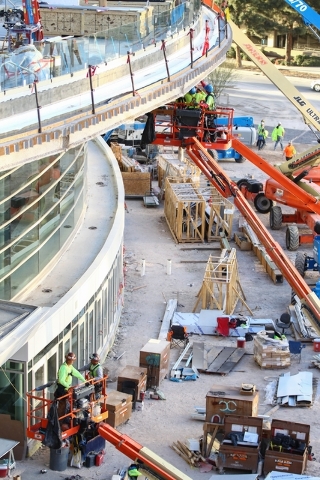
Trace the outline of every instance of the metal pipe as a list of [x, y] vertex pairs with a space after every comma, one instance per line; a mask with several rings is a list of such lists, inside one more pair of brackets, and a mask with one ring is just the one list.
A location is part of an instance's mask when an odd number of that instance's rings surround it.
[[93, 88], [92, 79], [92, 72], [95, 71], [96, 67], [91, 65], [89, 65], [88, 68], [88, 73], [90, 85], [91, 96], [92, 108], [92, 113], [94, 116], [95, 112], [94, 96], [93, 92], [94, 92]]
[[161, 40], [162, 44], [161, 49], [163, 52], [165, 63], [167, 74], [168, 81], [170, 82], [170, 75], [169, 71], [168, 62], [166, 55], [166, 49], [165, 40]]
[[190, 28], [189, 34], [190, 38], [190, 57], [191, 61], [190, 62], [191, 68], [193, 68], [193, 49], [194, 51], [193, 42], [193, 37], [194, 29]]
[[129, 64], [129, 68], [131, 80], [133, 96], [135, 96], [135, 92], [133, 76], [134, 75], [132, 71], [131, 61], [130, 56], [131, 54], [128, 50], [127, 55], [127, 63]]
[[40, 112], [41, 107], [39, 104], [38, 96], [37, 85], [38, 79], [35, 78], [33, 83], [35, 95], [37, 111], [38, 123], [38, 133], [41, 133], [42, 131], [41, 121]]

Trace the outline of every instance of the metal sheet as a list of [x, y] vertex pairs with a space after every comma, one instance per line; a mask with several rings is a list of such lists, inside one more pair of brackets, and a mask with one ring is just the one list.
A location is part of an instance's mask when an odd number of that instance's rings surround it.
[[[223, 480], [255, 480], [258, 478], [258, 474], [252, 474], [246, 473], [248, 474], [231, 474], [223, 475]], [[217, 475], [214, 475], [210, 477], [209, 480], [217, 480]]]
[[310, 402], [312, 399], [312, 379], [313, 375], [312, 372], [300, 372], [297, 374], [292, 376], [290, 375], [286, 375], [279, 377], [278, 387], [277, 392], [277, 397], [294, 396], [299, 396], [310, 397]]
[[16, 446], [20, 443], [19, 441], [11, 440], [0, 438], [0, 458], [4, 456], [6, 454]]
[[272, 471], [274, 472], [270, 472], [266, 477], [265, 480], [320, 480], [320, 477], [316, 477], [307, 475], [301, 475], [293, 473], [280, 472]]

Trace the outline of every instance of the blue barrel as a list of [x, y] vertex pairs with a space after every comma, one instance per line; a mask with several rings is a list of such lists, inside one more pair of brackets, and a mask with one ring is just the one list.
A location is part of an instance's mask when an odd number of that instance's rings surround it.
[[59, 449], [50, 449], [50, 462], [49, 466], [51, 470], [58, 471], [62, 471], [66, 470], [68, 465], [69, 447], [63, 447]]

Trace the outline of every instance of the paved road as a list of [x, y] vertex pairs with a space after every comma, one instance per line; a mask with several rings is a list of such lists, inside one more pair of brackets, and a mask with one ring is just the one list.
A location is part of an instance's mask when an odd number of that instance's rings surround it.
[[[253, 116], [256, 125], [261, 119], [265, 120], [267, 130], [271, 133], [277, 122], [281, 122], [286, 131], [285, 140], [293, 140], [297, 143], [306, 143], [304, 144], [316, 143], [316, 139], [313, 133], [311, 133], [309, 127], [304, 123], [303, 118], [299, 112], [283, 94], [261, 73], [254, 71], [239, 71], [237, 79], [232, 87], [227, 88], [221, 98], [222, 103], [228, 102], [229, 105], [235, 107], [235, 115], [244, 115]], [[320, 94], [310, 89], [310, 85], [311, 81], [309, 79], [296, 77], [287, 77], [315, 108], [320, 112]]]

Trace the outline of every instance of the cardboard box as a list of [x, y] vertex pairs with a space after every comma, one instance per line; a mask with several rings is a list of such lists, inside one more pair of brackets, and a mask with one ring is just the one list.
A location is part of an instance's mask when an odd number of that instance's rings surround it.
[[170, 353], [170, 342], [166, 341], [167, 340], [150, 339], [146, 345], [140, 350], [140, 359], [139, 363], [141, 367], [147, 368], [147, 388], [150, 388], [159, 386], [161, 381], [165, 378], [168, 372], [169, 367]]
[[248, 251], [252, 249], [252, 243], [251, 243], [249, 238], [245, 233], [241, 232], [235, 232], [234, 237], [236, 243], [239, 247], [240, 249], [244, 251], [246, 250]]
[[[224, 438], [220, 446], [219, 455], [219, 467], [231, 468], [245, 470], [251, 470], [253, 474], [257, 472], [258, 467], [260, 444], [262, 436], [263, 422], [263, 418], [235, 415], [225, 415], [224, 434]], [[251, 441], [238, 441], [236, 446], [232, 444], [232, 442], [228, 437], [231, 432], [237, 432], [240, 434], [251, 435], [255, 438]]]
[[[289, 422], [278, 420], [272, 420], [270, 438], [270, 444], [265, 454], [264, 467], [264, 474], [266, 475], [272, 471], [279, 471], [289, 473], [304, 474], [306, 467], [308, 458], [307, 449], [310, 439], [310, 426], [293, 422]], [[282, 451], [276, 451], [280, 448], [272, 445], [272, 438], [276, 436], [276, 433], [283, 433], [290, 436], [293, 440], [299, 440], [307, 445], [301, 453], [291, 449], [287, 450], [282, 447]]]
[[141, 391], [146, 391], [147, 385], [147, 368], [142, 367], [138, 366], [127, 365], [121, 372], [118, 377], [117, 386], [117, 390], [121, 392], [131, 393], [132, 390], [134, 404], [138, 400], [140, 400], [140, 395]]
[[220, 424], [226, 415], [226, 406], [229, 405], [229, 408], [233, 410], [235, 415], [255, 416], [258, 414], [259, 392], [257, 389], [251, 396], [243, 396], [240, 392], [241, 386], [237, 387], [228, 386], [224, 385], [223, 388], [219, 385], [213, 385], [206, 396], [206, 422], [214, 423], [213, 422], [215, 416], [220, 419]]

